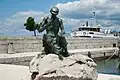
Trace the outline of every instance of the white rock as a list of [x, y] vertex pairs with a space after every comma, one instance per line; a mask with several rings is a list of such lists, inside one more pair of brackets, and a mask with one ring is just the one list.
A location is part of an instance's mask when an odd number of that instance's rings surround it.
[[39, 73], [39, 74], [36, 78], [35, 80], [51, 80], [55, 79], [56, 80], [56, 79], [61, 80], [77, 80], [75, 79], [80, 80], [97, 80], [98, 74], [97, 76], [96, 66], [97, 66], [95, 62], [90, 58], [86, 56], [80, 54], [74, 55], [67, 57], [62, 60], [59, 60], [58, 56], [54, 54], [49, 54], [47, 55], [42, 58], [39, 55], [34, 58], [31, 62], [30, 66], [30, 70], [31, 72], [38, 71]]

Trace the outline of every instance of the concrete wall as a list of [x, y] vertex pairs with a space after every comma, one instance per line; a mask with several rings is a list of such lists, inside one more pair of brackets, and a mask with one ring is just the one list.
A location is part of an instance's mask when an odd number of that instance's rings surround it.
[[23, 57], [17, 57], [5, 58], [0, 58], [0, 64], [9, 64], [22, 65], [29, 66], [30, 61], [31, 61], [34, 56], [26, 56], [28, 57], [25, 56]]
[[87, 49], [96, 48], [109, 47], [113, 47], [113, 44], [116, 44], [117, 47], [119, 39], [111, 38], [74, 38], [70, 39], [72, 38], [68, 38], [68, 44], [69, 42], [68, 47], [70, 49], [77, 49], [82, 48], [80, 49], [87, 48]]
[[[22, 38], [24, 37], [16, 38], [18, 37], [11, 38], [5, 37], [7, 38], [0, 38], [0, 54], [13, 53], [29, 52], [37, 52], [42, 51], [43, 47], [42, 46], [42, 38], [37, 38], [36, 40], [36, 37], [26, 37]], [[99, 38], [81, 38], [75, 37], [77, 38], [72, 38], [68, 37], [67, 39], [68, 43], [68, 49], [80, 49], [87, 48], [87, 49], [91, 48], [95, 48], [108, 47], [113, 47], [113, 44], [116, 44], [117, 47], [118, 43], [120, 40], [118, 39], [112, 38], [114, 39], [109, 39], [105, 38], [107, 39]]]

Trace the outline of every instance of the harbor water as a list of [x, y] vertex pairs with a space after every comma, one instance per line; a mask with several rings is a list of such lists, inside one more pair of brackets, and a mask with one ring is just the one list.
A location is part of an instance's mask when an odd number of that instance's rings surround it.
[[110, 74], [119, 75], [120, 75], [120, 69], [118, 69], [118, 63], [120, 63], [120, 58], [116, 58], [118, 59], [114, 59], [104, 60], [96, 61], [97, 65], [97, 69], [98, 73]]

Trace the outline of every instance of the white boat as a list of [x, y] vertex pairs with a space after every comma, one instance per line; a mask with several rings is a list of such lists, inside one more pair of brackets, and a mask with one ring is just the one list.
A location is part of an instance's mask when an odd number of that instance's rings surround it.
[[79, 30], [72, 31], [70, 35], [74, 37], [84, 37], [97, 38], [116, 38], [118, 37], [113, 35], [115, 34], [110, 33], [110, 30], [106, 30], [105, 32], [101, 32], [99, 27], [94, 27], [86, 26], [82, 26], [77, 29]]
[[96, 24], [96, 17], [95, 12], [93, 12], [94, 16], [93, 17], [93, 25], [91, 26], [88, 25], [88, 21], [87, 20], [86, 25], [81, 26], [76, 30], [72, 31], [70, 35], [74, 37], [84, 37], [97, 38], [118, 38], [118, 36], [114, 36], [114, 34], [112, 34], [110, 29], [108, 30], [103, 31], [105, 32], [101, 31], [99, 30], [101, 30], [100, 26]]

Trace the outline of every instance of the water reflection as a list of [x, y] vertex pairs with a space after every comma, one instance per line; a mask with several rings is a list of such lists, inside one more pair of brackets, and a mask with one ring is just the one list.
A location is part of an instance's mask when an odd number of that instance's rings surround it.
[[118, 59], [114, 59], [106, 60], [96, 61], [97, 65], [97, 69], [99, 73], [111, 74], [120, 75], [120, 69], [117, 68], [117, 66], [120, 61], [119, 57]]

